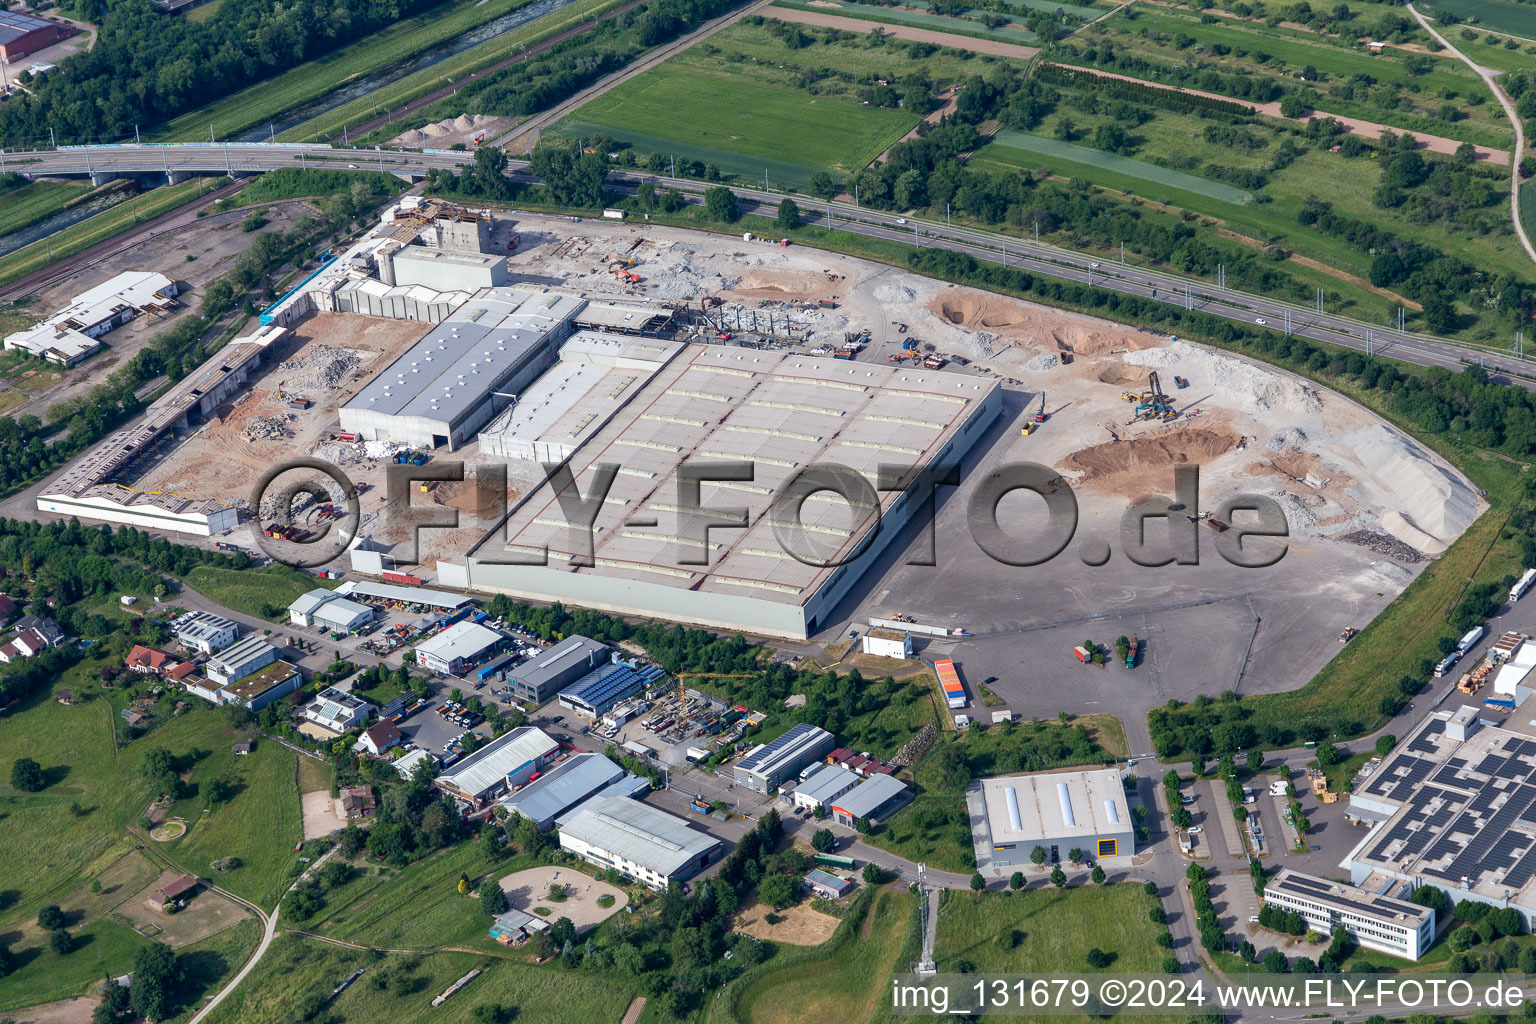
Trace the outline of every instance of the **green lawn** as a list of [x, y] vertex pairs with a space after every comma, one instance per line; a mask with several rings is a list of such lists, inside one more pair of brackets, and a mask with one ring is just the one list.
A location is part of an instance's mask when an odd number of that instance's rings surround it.
[[374, 111], [393, 109], [429, 93], [440, 87], [502, 60], [520, 46], [532, 47], [590, 18], [595, 18], [624, 4], [628, 0], [592, 0], [586, 4], [572, 3], [423, 69], [397, 79], [368, 94], [278, 134], [279, 141], [325, 141], [341, 137], [344, 126], [359, 124], [375, 116]]
[[[229, 569], [207, 566], [194, 567], [183, 579], [188, 586], [212, 600], [247, 615], [282, 620], [286, 619], [286, 609], [296, 598], [314, 588], [334, 589], [336, 583], [315, 577], [304, 571], [276, 564], [259, 568]], [[278, 615], [267, 615], [263, 609], [268, 606], [282, 609]]]
[[84, 182], [34, 181], [20, 188], [0, 194], [0, 238], [37, 223], [62, 210], [74, 199], [91, 192], [92, 186]]
[[804, 950], [781, 944], [778, 955], [715, 1003], [731, 1003], [719, 1011], [712, 1004], [704, 1019], [711, 1021], [737, 1020], [747, 1024], [798, 1024], [803, 1021], [856, 1022], [860, 1024], [897, 1019], [890, 1013], [888, 992], [891, 973], [904, 972], [921, 951], [916, 897], [906, 889], [888, 888], [857, 905], [867, 909], [847, 916], [834, 937], [822, 947]]
[[433, 8], [272, 78], [175, 118], [147, 137], [154, 141], [179, 142], [204, 140], [211, 124], [214, 134], [221, 138], [262, 124], [265, 120], [332, 91], [349, 80], [381, 71], [407, 58], [523, 6], [532, 0], [455, 0], [450, 4]]
[[[328, 1007], [341, 1019], [353, 1021], [413, 1021], [429, 1019], [436, 1024], [468, 1024], [480, 1004], [496, 1003], [516, 1010], [501, 1019], [544, 1024], [592, 1024], [599, 1021], [617, 1021], [635, 993], [619, 976], [567, 971], [556, 962], [541, 967], [473, 954], [448, 952], [425, 955], [376, 955], [286, 933], [277, 938], [250, 977], [207, 1018], [209, 1024], [290, 1024], [296, 1007], [310, 994], [327, 992], [358, 968], [366, 972]], [[429, 1008], [430, 1000], [475, 967], [484, 972], [439, 1008]], [[390, 979], [385, 988], [377, 987], [374, 978]]]
[[[725, 69], [715, 72], [665, 65], [648, 71], [578, 109], [558, 131], [571, 137], [600, 131], [643, 152], [683, 155], [711, 162], [734, 156], [741, 169], [722, 167], [755, 178], [765, 169], [779, 180], [803, 184], [813, 169], [857, 170], [867, 164], [919, 122], [919, 117], [901, 111], [864, 107], [850, 101], [817, 97], [797, 90], [767, 86]], [[687, 117], [676, 116], [683, 107], [690, 111]]]
[[55, 234], [48, 239], [39, 241], [0, 259], [0, 285], [8, 284], [130, 229], [138, 222], [152, 218], [189, 202], [211, 189], [209, 183], [197, 178], [179, 185], [156, 188]]
[[[1429, 6], [1431, 11], [1442, 11], [1454, 15], [1463, 21], [1474, 21], [1479, 28], [1491, 29], [1536, 40], [1536, 11], [1523, 4], [1502, 2], [1502, 0], [1434, 0]], [[1441, 31], [1456, 46], [1461, 45], [1454, 28], [1441, 27]]]
[[822, 0], [813, 6], [794, 0], [775, 0], [771, 6], [814, 11], [883, 24], [904, 24], [965, 37], [988, 39], [1028, 46], [1038, 42], [1034, 34], [1023, 28], [990, 29], [980, 22], [962, 18], [931, 14], [909, 7], [892, 7], [861, 3], [857, 0]]
[[[1110, 187], [1156, 197], [1163, 188], [1179, 194], [1170, 200], [1184, 206], [1180, 199], [1196, 201], [1203, 196], [1225, 204], [1242, 204], [1250, 198], [1246, 192], [1225, 184], [1105, 151], [1004, 128], [998, 132], [977, 157], [1016, 167], [1050, 167], [1053, 173], [1066, 177], [1084, 177]], [[998, 148], [1015, 151], [1005, 155], [994, 152]]]
[[1065, 14], [1077, 17], [1086, 21], [1090, 21], [1106, 13], [1109, 9], [1062, 3], [1054, 3], [1049, 0], [1003, 0], [1010, 7], [1050, 12], [1060, 11]]

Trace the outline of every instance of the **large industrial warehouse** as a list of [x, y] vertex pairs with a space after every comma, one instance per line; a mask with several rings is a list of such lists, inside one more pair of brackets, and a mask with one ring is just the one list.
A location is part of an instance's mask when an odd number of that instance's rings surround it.
[[1135, 852], [1134, 825], [1119, 772], [1110, 768], [1007, 776], [977, 780], [967, 788], [966, 799], [971, 818], [978, 871], [1010, 872], [1016, 867], [1029, 864], [1035, 846], [1043, 847], [1052, 863], [1066, 860], [1072, 849], [1079, 849], [1089, 858], [1109, 864], [1128, 863]]
[[426, 448], [457, 448], [472, 438], [481, 427], [554, 362], [556, 346], [569, 334], [569, 320], [585, 302], [574, 295], [493, 287], [476, 296], [433, 329], [366, 386], [340, 410], [341, 429], [369, 440], [386, 440]]
[[[872, 504], [853, 505], [826, 491], [802, 503], [799, 528], [769, 515], [774, 498], [807, 466], [834, 464], [850, 468], [872, 485], [881, 469], [900, 471], [903, 485], [911, 487], [929, 464], [957, 464], [1002, 407], [998, 382], [947, 373], [719, 346], [693, 346], [662, 368], [630, 401], [615, 397], [608, 424], [570, 458], [580, 493], [589, 495], [599, 464], [617, 464], [617, 474], [595, 520], [593, 565], [577, 564], [587, 556], [581, 532], [568, 528], [549, 484], [522, 499], [505, 525], [477, 544], [464, 565], [438, 561], [441, 583], [538, 600], [568, 600], [588, 607], [800, 639], [812, 636], [926, 497], [893, 490], [878, 494], [879, 518]], [[744, 463], [752, 477], [702, 484], [702, 507], [747, 509], [746, 528], [711, 528], [706, 545], [682, 535], [679, 468], [686, 463]], [[809, 564], [846, 558], [867, 546], [844, 566]]]

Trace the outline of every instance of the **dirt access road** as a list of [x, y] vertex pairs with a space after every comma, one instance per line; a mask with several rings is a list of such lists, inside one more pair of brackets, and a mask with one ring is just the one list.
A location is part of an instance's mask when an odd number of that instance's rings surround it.
[[[1389, 131], [1413, 136], [1425, 148], [1436, 153], [1453, 154], [1463, 143], [1457, 140], [1405, 130], [1358, 119], [1319, 111], [1309, 111], [1307, 116], [1299, 118], [1287, 118], [1280, 111], [1280, 103], [1253, 103], [1206, 91], [1171, 86], [1097, 69], [1065, 64], [1059, 64], [1064, 68], [1106, 78], [1132, 82], [1154, 88], [1251, 106], [1259, 113], [1280, 119], [1304, 123], [1316, 117], [1327, 117], [1338, 121], [1352, 132], [1374, 139]], [[1482, 146], [1473, 146], [1479, 158], [1502, 166], [1510, 163], [1510, 153], [1505, 150]], [[1496, 95], [1502, 95], [1490, 81]]]
[[786, 8], [774, 8], [771, 13], [772, 17], [782, 21], [836, 29], [865, 34], [878, 29], [886, 35], [905, 40], [921, 42], [979, 53], [1028, 60], [1039, 52], [1039, 48], [993, 40], [959, 35], [894, 23], [879, 23], [827, 13]]

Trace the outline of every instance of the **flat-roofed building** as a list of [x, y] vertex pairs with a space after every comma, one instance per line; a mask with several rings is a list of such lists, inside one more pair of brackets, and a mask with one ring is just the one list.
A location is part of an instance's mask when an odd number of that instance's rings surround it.
[[664, 675], [660, 669], [635, 667], [616, 661], [601, 666], [558, 692], [558, 700], [561, 705], [589, 718], [596, 720], [621, 702], [639, 693], [651, 682]]
[[204, 611], [189, 611], [171, 621], [171, 633], [177, 641], [187, 647], [208, 655], [216, 653], [233, 643], [239, 633], [239, 625], [230, 619]]
[[907, 799], [908, 793], [906, 786], [892, 775], [877, 774], [865, 778], [853, 789], [831, 802], [830, 807], [833, 819], [840, 824], [854, 828], [861, 820], [876, 823], [883, 820]]
[[[1316, 877], [1287, 868], [1282, 868], [1264, 887], [1265, 903], [1288, 912], [1296, 912], [1306, 921], [1309, 929], [1329, 936], [1341, 924], [1350, 937], [1361, 946], [1416, 961], [1434, 941], [1436, 926], [1434, 909], [1353, 885]], [[1392, 885], [1393, 879], [1382, 878], [1383, 884]]]
[[508, 671], [508, 680], [515, 694], [522, 700], [541, 703], [552, 697], [564, 688], [611, 660], [613, 652], [610, 647], [584, 636], [572, 635], [540, 654]]
[[910, 633], [877, 627], [866, 630], [861, 639], [861, 649], [863, 653], [881, 657], [900, 659], [911, 659], [913, 652], [913, 641]]
[[526, 782], [534, 773], [542, 770], [558, 753], [559, 744], [541, 729], [529, 726], [512, 730], [492, 740], [446, 770], [436, 778], [435, 783], [440, 789], [472, 807], [480, 808]]
[[[99, 338], [133, 319], [143, 311], [164, 312], [173, 307], [178, 290], [177, 284], [158, 272], [126, 271], [77, 296], [66, 306], [35, 326], [6, 336], [3, 344], [6, 351], [18, 350], [63, 366], [73, 366], [102, 347]], [[0, 39], [4, 35], [7, 12], [0, 11]]]
[[560, 847], [601, 868], [612, 868], [654, 889], [664, 889], [672, 882], [690, 879], [722, 854], [724, 846], [719, 839], [690, 827], [687, 821], [636, 799], [597, 797], [581, 805], [576, 814], [560, 826]]
[[42, 19], [26, 12], [15, 10], [0, 10], [0, 61], [13, 63], [28, 55], [53, 45], [78, 33], [79, 29], [72, 23]]
[[860, 785], [861, 777], [848, 769], [833, 765], [824, 765], [816, 770], [789, 793], [794, 807], [812, 810], [819, 806], [830, 806], [833, 801]]
[[1052, 863], [1065, 859], [1072, 849], [1080, 849], [1088, 858], [1115, 864], [1128, 863], [1135, 851], [1134, 826], [1119, 772], [1111, 769], [1086, 769], [995, 777], [972, 781], [965, 794], [971, 819], [978, 871], [1007, 870], [1029, 863], [1034, 847], [1043, 847]]
[[[505, 286], [508, 280], [506, 259], [502, 255], [439, 249], [413, 245], [380, 254], [380, 273], [385, 283], [392, 285], [421, 285], [439, 292], [463, 291], [472, 293], [487, 288]], [[384, 276], [386, 260], [392, 277]]]
[[238, 640], [207, 660], [203, 670], [209, 679], [220, 684], [230, 684], [278, 660], [279, 650], [260, 635], [251, 634]]
[[802, 879], [802, 884], [817, 896], [829, 900], [836, 900], [854, 889], [856, 884], [851, 880], [834, 875], [821, 869], [813, 869]]
[[375, 612], [372, 607], [346, 598], [336, 591], [317, 588], [300, 596], [289, 607], [291, 624], [307, 627], [324, 626], [329, 629], [342, 632], [351, 632], [365, 626], [373, 620]]
[[302, 676], [296, 668], [284, 662], [274, 662], [220, 689], [221, 702], [239, 704], [253, 711], [257, 711], [278, 699], [297, 691], [302, 683]]
[[511, 812], [530, 819], [542, 830], [547, 830], [560, 815], [593, 796], [624, 776], [624, 770], [600, 753], [583, 753], [574, 755], [499, 802]]
[[732, 767], [735, 782], [757, 792], [772, 793], [807, 765], [822, 758], [835, 747], [834, 737], [825, 730], [808, 723], [799, 723], [774, 740], [753, 748]]
[[441, 674], [456, 674], [484, 659], [505, 644], [508, 638], [504, 633], [481, 624], [464, 621], [451, 625], [434, 636], [417, 644], [415, 650], [418, 664], [430, 671]]
[[[590, 530], [572, 530], [548, 480], [523, 498], [506, 521], [467, 552], [462, 561], [438, 560], [439, 579], [448, 585], [542, 601], [565, 601], [613, 612], [800, 639], [815, 634], [931, 493], [931, 473], [953, 466], [980, 440], [1002, 406], [997, 381], [962, 374], [720, 346], [691, 345], [652, 377], [628, 404], [571, 456], [568, 465], [580, 494], [591, 495], [604, 465], [618, 465]], [[810, 466], [848, 467], [868, 485], [847, 499], [822, 487], [803, 502], [784, 503]], [[700, 530], [691, 508], [745, 508], [742, 527]], [[706, 480], [690, 496], [684, 465], [733, 465], [728, 479]], [[883, 471], [899, 488], [876, 492]]]
[[377, 712], [379, 707], [370, 702], [334, 687], [328, 687], [320, 692], [306, 706], [303, 713], [306, 720], [327, 731], [338, 734], [366, 725]]
[[586, 301], [576, 296], [511, 288], [491, 288], [475, 296], [429, 332], [367, 384], [340, 411], [341, 428], [368, 440], [387, 440], [422, 448], [456, 448], [473, 439], [481, 427], [512, 401], [506, 395], [519, 393], [553, 363], [557, 345], [568, 335], [570, 318]]

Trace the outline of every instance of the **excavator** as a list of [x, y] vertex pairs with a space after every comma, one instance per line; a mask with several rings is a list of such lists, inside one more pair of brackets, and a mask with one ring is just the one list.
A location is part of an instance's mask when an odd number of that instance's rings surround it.
[[1043, 391], [1040, 394], [1040, 405], [1038, 410], [1033, 419], [1035, 423], [1044, 423], [1047, 418], [1045, 411], [1045, 395]]
[[1171, 400], [1161, 389], [1159, 374], [1153, 370], [1148, 377], [1148, 389], [1141, 393], [1135, 411], [1136, 419], [1171, 419], [1175, 415]]

